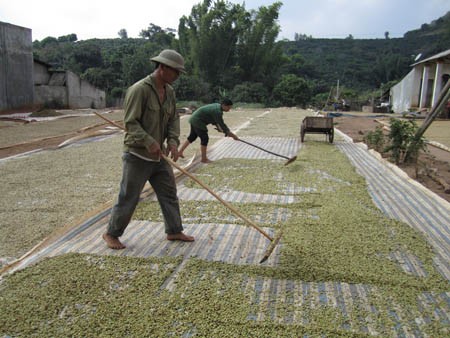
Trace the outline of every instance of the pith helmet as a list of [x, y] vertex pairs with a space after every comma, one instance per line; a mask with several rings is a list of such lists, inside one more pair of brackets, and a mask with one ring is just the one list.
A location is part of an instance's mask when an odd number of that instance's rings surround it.
[[184, 73], [186, 72], [184, 66], [184, 59], [179, 53], [174, 50], [168, 49], [164, 49], [166, 50], [161, 51], [159, 55], [150, 59], [153, 61], [158, 62], [178, 70]]

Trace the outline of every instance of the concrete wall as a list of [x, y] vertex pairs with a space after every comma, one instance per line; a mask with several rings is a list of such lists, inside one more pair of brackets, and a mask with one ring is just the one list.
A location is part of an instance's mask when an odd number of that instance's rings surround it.
[[64, 71], [56, 71], [52, 72], [48, 70], [50, 66], [39, 62], [34, 61], [34, 78], [35, 82], [34, 91], [34, 100], [35, 104], [43, 107], [54, 108], [68, 108], [68, 99], [67, 88], [65, 85], [65, 80], [66, 76]]
[[31, 29], [17, 26], [8, 23], [0, 22], [0, 110], [30, 107], [37, 105], [55, 108], [104, 108], [106, 104], [106, 96], [105, 92], [94, 87], [86, 81], [82, 80], [75, 74], [69, 71], [65, 72], [51, 71], [49, 65], [42, 62], [33, 60], [32, 35]]
[[35, 86], [44, 85], [48, 84], [50, 80], [50, 74], [48, 71], [48, 66], [42, 63], [35, 61], [34, 64], [34, 84]]
[[13, 25], [8, 23], [0, 22], [0, 110], [25, 107], [33, 105], [33, 66], [32, 43], [31, 29]]
[[79, 78], [77, 75], [67, 70], [66, 75], [66, 85], [68, 89], [68, 106], [72, 108], [105, 108], [106, 104], [106, 95], [104, 91], [100, 90], [93, 86], [88, 82]]
[[105, 92], [96, 88], [86, 81], [81, 79], [75, 74], [69, 71], [50, 71], [47, 66], [35, 62], [35, 103], [44, 106], [51, 108], [70, 108], [74, 109], [87, 108], [97, 108], [95, 109], [105, 108], [106, 104], [106, 96]]

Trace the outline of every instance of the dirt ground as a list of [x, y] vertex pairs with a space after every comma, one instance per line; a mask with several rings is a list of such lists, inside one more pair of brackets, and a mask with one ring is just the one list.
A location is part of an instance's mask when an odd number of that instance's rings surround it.
[[[438, 148], [428, 144], [426, 152], [422, 152], [419, 156], [418, 166], [411, 164], [402, 164], [398, 166], [411, 177], [444, 199], [450, 202], [450, 191], [446, 194], [444, 186], [447, 185], [447, 189], [450, 188], [450, 152]], [[353, 139], [354, 142], [364, 142], [364, 137], [369, 131], [373, 131], [380, 124], [377, 119], [366, 117], [352, 117], [343, 116], [334, 118], [335, 127]], [[443, 181], [444, 185], [441, 184]]]

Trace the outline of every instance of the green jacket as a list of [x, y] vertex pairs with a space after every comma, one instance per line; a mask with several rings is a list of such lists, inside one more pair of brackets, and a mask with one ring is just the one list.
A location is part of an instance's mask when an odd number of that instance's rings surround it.
[[189, 119], [189, 123], [196, 128], [207, 131], [207, 125], [212, 124], [218, 126], [218, 131], [223, 131], [226, 136], [230, 130], [224, 122], [223, 117], [223, 112], [221, 106], [221, 104], [217, 103], [213, 103], [201, 107], [196, 110]]
[[179, 143], [180, 127], [180, 121], [178, 113], [176, 111], [176, 102], [175, 93], [173, 89], [170, 85], [166, 85], [166, 100], [161, 104], [158, 96], [155, 82], [153, 76], [150, 75], [132, 85], [127, 91], [124, 102], [124, 108], [125, 114], [124, 121], [126, 132], [124, 139], [124, 151], [132, 153], [145, 159], [159, 161], [159, 158], [149, 153], [147, 149], [154, 141], [158, 143], [163, 151], [165, 140], [168, 145], [173, 145], [178, 147]]

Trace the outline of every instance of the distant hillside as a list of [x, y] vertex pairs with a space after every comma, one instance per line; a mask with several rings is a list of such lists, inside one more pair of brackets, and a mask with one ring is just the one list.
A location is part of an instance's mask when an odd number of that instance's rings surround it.
[[407, 40], [420, 40], [425, 39], [429, 40], [428, 42], [424, 41], [424, 46], [417, 46], [419, 52], [423, 53], [422, 58], [425, 58], [438, 53], [442, 51], [450, 48], [450, 10], [442, 17], [438, 19], [433, 21], [429, 24], [423, 24], [420, 29], [410, 31], [405, 34], [404, 37]]
[[[191, 73], [183, 76], [177, 84], [177, 95], [185, 100], [198, 100], [202, 95], [211, 94], [211, 88], [224, 86], [220, 89], [233, 94], [245, 102], [260, 102], [265, 98], [269, 101], [274, 98], [274, 87], [284, 81], [287, 88], [278, 88], [278, 92], [288, 96], [294, 95], [286, 89], [292, 90], [293, 84], [304, 85], [303, 89], [293, 91], [303, 93], [302, 104], [312, 104], [326, 100], [331, 88], [339, 81], [342, 90], [347, 90], [346, 97], [354, 100], [364, 101], [376, 91], [383, 91], [403, 78], [410, 71], [412, 63], [420, 60], [450, 48], [450, 12], [429, 24], [423, 24], [419, 29], [407, 32], [403, 38], [381, 39], [354, 39], [350, 36], [345, 39], [315, 39], [304, 36], [295, 41], [284, 40], [276, 43], [283, 50], [276, 54], [277, 61], [270, 68], [270, 76], [264, 72], [261, 76], [249, 80], [247, 75], [260, 74], [262, 72], [250, 72], [251, 65], [258, 64], [258, 58], [244, 65], [237, 63], [243, 57], [237, 52], [244, 48], [237, 48], [235, 56], [229, 58], [231, 64], [224, 68], [228, 72], [223, 83], [210, 83], [199, 74]], [[167, 32], [154, 25], [150, 25], [146, 38], [132, 39], [125, 37], [114, 39], [96, 39], [77, 41], [76, 33], [56, 38], [50, 37], [33, 43], [34, 56], [58, 69], [70, 69], [97, 87], [107, 91], [107, 98], [120, 99], [129, 85], [151, 72], [151, 65], [148, 60], [149, 55], [155, 55], [163, 48], [180, 48], [179, 42], [172, 32]], [[192, 65], [192, 60], [188, 60], [188, 67]], [[262, 80], [268, 80], [263, 85]]]
[[423, 24], [421, 28], [406, 33], [403, 38], [383, 39], [321, 39], [307, 38], [297, 41], [283, 41], [284, 52], [289, 56], [300, 55], [304, 63], [298, 70], [298, 75], [311, 79], [320, 79], [321, 83], [328, 85], [333, 84], [338, 80], [347, 87], [359, 90], [368, 90], [379, 87], [389, 82], [399, 80], [409, 72], [411, 64], [415, 62], [415, 58], [420, 54], [422, 59], [450, 48], [450, 12], [429, 24]]

